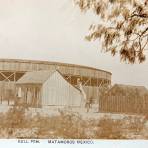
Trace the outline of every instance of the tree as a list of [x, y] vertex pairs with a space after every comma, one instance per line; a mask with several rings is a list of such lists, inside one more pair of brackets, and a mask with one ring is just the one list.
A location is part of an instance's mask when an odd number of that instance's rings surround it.
[[148, 0], [74, 0], [75, 2], [83, 12], [85, 12], [89, 10], [93, 11], [99, 18], [98, 20], [101, 21], [97, 24], [92, 24], [89, 29], [89, 35], [85, 36], [88, 41], [96, 40], [99, 39], [102, 43], [102, 49], [106, 52], [110, 52], [113, 56], [119, 53], [121, 61], [127, 62], [133, 64], [138, 61], [140, 63], [141, 63], [146, 60], [145, 52], [148, 48]]

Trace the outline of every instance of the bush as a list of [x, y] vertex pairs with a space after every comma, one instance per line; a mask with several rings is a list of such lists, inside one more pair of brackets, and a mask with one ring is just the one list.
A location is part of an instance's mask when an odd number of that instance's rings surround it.
[[59, 116], [47, 117], [41, 117], [40, 115], [36, 116], [37, 120], [36, 121], [36, 127], [38, 127], [38, 132], [37, 134], [39, 138], [63, 138], [70, 139], [83, 138], [87, 138], [84, 136], [84, 132], [82, 126], [82, 122], [83, 122], [81, 118], [78, 114], [72, 114], [67, 112], [65, 113], [61, 111]]
[[123, 122], [120, 120], [114, 120], [107, 117], [102, 118], [99, 122], [98, 126], [98, 130], [96, 132], [96, 138], [99, 139], [124, 139], [125, 137], [123, 136], [122, 125], [123, 127]]
[[141, 132], [143, 129], [146, 122], [146, 120], [136, 116], [134, 117], [126, 117], [122, 119], [116, 119], [116, 120], [106, 117], [102, 118], [99, 122], [97, 131], [96, 132], [96, 138], [99, 139], [135, 139], [139, 134], [140, 136]]
[[44, 138], [48, 139], [52, 138], [57, 139], [57, 138], [72, 139], [129, 139], [136, 138], [136, 136], [129, 136], [130, 134], [132, 135], [136, 135], [141, 134], [141, 131], [144, 131], [144, 124], [148, 121], [138, 117], [127, 117], [123, 119], [117, 119], [115, 120], [110, 117], [105, 117], [98, 119], [89, 119], [85, 120], [77, 113], [72, 112], [64, 110], [59, 110], [60, 114], [55, 116], [48, 117], [44, 117], [39, 114], [33, 117], [29, 117], [25, 115], [26, 108], [23, 106], [14, 106], [14, 107], [10, 109], [7, 113], [3, 114], [1, 112], [0, 117], [0, 121], [1, 119], [0, 126], [0, 133], [1, 133], [0, 137], [4, 136], [3, 138], [38, 138]]

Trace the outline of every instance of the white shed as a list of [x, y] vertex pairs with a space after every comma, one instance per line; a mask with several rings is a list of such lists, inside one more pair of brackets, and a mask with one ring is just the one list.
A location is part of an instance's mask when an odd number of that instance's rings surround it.
[[[63, 76], [59, 71], [55, 70], [53, 71], [43, 71], [27, 72], [22, 78], [17, 81], [17, 88], [19, 96], [29, 105], [32, 106], [77, 106], [81, 106], [82, 96], [81, 91], [77, 88], [69, 83]], [[21, 89], [21, 93], [20, 91]]]

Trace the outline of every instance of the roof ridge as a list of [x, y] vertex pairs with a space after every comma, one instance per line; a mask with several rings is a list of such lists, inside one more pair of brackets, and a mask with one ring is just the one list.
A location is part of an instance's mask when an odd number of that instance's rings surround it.
[[125, 84], [121, 84], [115, 83], [117, 84], [112, 85], [115, 86], [113, 85], [124, 86], [137, 87], [142, 87], [147, 88], [145, 86], [141, 85], [137, 85]]

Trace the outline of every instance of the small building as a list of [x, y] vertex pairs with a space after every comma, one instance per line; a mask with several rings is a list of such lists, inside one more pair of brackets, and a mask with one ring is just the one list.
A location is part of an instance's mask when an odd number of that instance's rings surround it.
[[99, 110], [102, 112], [108, 112], [129, 113], [148, 113], [148, 90], [143, 86], [138, 86], [126, 85], [120, 84], [116, 84], [101, 97], [99, 101]]
[[77, 88], [68, 82], [59, 71], [55, 70], [45, 71], [41, 71], [27, 72], [24, 76], [19, 79], [16, 84], [17, 88], [17, 94], [18, 98], [21, 98], [26, 103], [30, 106], [38, 107], [49, 106], [73, 106], [77, 107], [81, 106], [82, 96], [81, 91]]
[[125, 85], [123, 84], [115, 84], [107, 93], [107, 95], [116, 96], [121, 96], [134, 97], [132, 96], [138, 97], [139, 95], [139, 97], [143, 96], [148, 95], [148, 90], [145, 88], [147, 87], [141, 86]]

